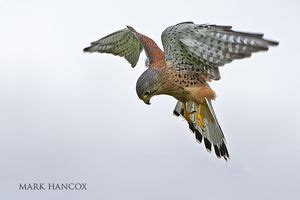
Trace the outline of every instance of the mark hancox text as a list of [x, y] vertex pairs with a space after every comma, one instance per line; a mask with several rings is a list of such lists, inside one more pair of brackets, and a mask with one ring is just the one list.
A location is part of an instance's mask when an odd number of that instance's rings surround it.
[[20, 183], [19, 186], [19, 190], [37, 190], [35, 191], [44, 190], [87, 190], [87, 183]]

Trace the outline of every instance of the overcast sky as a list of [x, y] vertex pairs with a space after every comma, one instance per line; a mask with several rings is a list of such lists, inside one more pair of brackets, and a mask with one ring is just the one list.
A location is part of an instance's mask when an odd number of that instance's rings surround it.
[[[296, 199], [299, 195], [300, 179], [299, 90], [300, 86], [299, 75], [300, 71], [299, 60], [300, 53], [299, 34], [300, 2], [295, 0], [285, 1], [238, 0], [216, 1], [146, 1], [63, 1], [59, 0], [43, 1], [0, 0], [0, 153], [0, 199], [50, 199], [105, 199], [152, 200], [241, 199], [246, 200], [275, 199]], [[138, 99], [135, 90], [136, 80], [145, 69], [144, 65], [145, 55], [141, 54], [140, 61], [134, 70], [124, 59], [110, 55], [84, 54], [81, 50], [91, 42], [128, 25], [151, 37], [161, 46], [160, 36], [165, 27], [184, 21], [232, 25], [235, 30], [263, 32], [266, 38], [280, 40], [280, 45], [266, 53], [253, 54], [252, 58], [236, 61], [221, 69], [222, 80], [210, 84], [217, 94], [217, 99], [213, 104], [227, 140], [227, 145], [231, 158], [229, 162], [217, 159], [214, 153], [207, 153], [202, 144], [198, 144], [182, 118], [176, 118], [172, 113], [176, 100], [167, 96], [154, 97], [150, 107]], [[34, 182], [86, 182], [88, 190], [75, 192], [65, 191], [18, 191], [18, 184]]]

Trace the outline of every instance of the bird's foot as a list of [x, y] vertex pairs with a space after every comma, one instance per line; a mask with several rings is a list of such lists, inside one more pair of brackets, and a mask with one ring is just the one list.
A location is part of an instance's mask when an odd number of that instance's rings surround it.
[[190, 113], [185, 110], [184, 111], [183, 116], [189, 124], [193, 124], [193, 122], [190, 117], [191, 116], [189, 115], [193, 113]]
[[201, 113], [201, 105], [198, 105], [197, 110], [197, 116], [196, 114], [197, 121], [199, 125], [201, 128], [202, 129], [204, 129], [204, 125]]

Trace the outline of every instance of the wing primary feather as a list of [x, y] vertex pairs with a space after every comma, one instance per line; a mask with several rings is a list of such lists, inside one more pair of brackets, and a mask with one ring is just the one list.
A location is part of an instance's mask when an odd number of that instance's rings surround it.
[[[109, 53], [114, 55], [123, 57], [130, 63], [132, 67], [135, 67], [138, 61], [139, 57], [140, 54], [143, 49], [143, 47], [140, 41], [139, 40], [132, 31], [127, 28], [120, 30], [112, 33], [96, 41], [92, 42], [90, 46], [83, 49], [84, 52], [90, 52]], [[131, 29], [133, 29], [132, 26]]]
[[[215, 67], [219, 67], [231, 62], [236, 59], [240, 59], [250, 57], [252, 53], [260, 51], [267, 51], [270, 46], [275, 46], [279, 44], [279, 42], [270, 40], [263, 38], [263, 33], [254, 33], [234, 31], [231, 26], [209, 25], [205, 24], [201, 25], [189, 24], [182, 24], [175, 26], [177, 28], [170, 28], [164, 31], [164, 37], [161, 37], [164, 39], [172, 37], [172, 35], [171, 31], [175, 31], [177, 39], [181, 43], [181, 47], [185, 50], [186, 54], [190, 55], [198, 60], [203, 65], [199, 65], [200, 67], [207, 66], [206, 70], [207, 69]], [[207, 71], [207, 76], [211, 79], [216, 80], [220, 78], [211, 74]], [[166, 33], [168, 31], [170, 32], [167, 38]], [[179, 60], [178, 55], [176, 60]]]

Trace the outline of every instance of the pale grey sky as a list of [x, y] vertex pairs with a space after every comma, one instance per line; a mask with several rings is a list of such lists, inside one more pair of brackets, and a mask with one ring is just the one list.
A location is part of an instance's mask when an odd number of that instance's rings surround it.
[[[244, 1], [238, 0], [216, 1], [101, 1], [29, 1], [0, 0], [0, 22], [1, 26], [0, 49], [0, 153], [0, 199], [103, 199], [107, 200], [122, 199], [134, 200], [171, 199], [207, 199], [250, 199], [294, 199], [298, 196], [300, 184], [300, 145], [299, 126], [300, 96], [298, 92], [300, 84], [299, 77], [300, 69], [298, 59], [300, 54], [299, 1]], [[266, 38], [280, 40], [280, 45], [266, 53], [254, 54], [252, 58], [236, 61], [220, 69], [222, 79], [211, 84], [218, 96], [214, 104], [215, 110], [226, 137], [231, 158], [229, 162], [215, 158], [214, 154], [207, 153], [204, 147], [196, 142], [183, 119], [176, 118], [172, 113], [176, 100], [167, 96], [154, 97], [151, 106], [145, 105], [136, 95], [135, 84], [138, 77], [145, 70], [143, 53], [137, 67], [133, 70], [124, 59], [108, 55], [82, 53], [82, 49], [91, 42], [128, 25], [151, 37], [161, 46], [160, 36], [165, 27], [184, 21], [232, 25], [235, 30], [263, 32]], [[83, 192], [55, 191], [18, 191], [18, 184], [32, 182], [87, 182], [88, 190]]]

